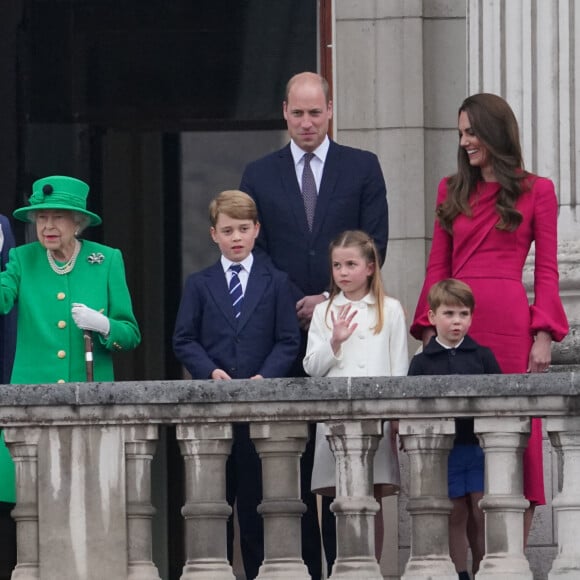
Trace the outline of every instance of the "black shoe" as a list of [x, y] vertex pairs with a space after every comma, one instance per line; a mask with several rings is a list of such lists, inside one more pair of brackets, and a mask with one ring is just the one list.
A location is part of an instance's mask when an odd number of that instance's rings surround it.
[[463, 571], [458, 573], [458, 580], [471, 580], [467, 571]]

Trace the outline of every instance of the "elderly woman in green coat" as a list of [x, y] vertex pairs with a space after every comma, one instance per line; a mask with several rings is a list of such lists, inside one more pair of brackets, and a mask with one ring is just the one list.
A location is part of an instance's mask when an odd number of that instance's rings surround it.
[[[124, 264], [120, 250], [78, 238], [84, 227], [101, 224], [101, 217], [85, 209], [89, 186], [82, 181], [68, 176], [51, 176], [35, 181], [28, 206], [16, 210], [13, 215], [20, 220], [35, 223], [38, 241], [14, 248], [10, 252], [6, 270], [0, 274], [0, 314], [6, 314], [18, 303], [16, 354], [11, 378], [12, 384], [58, 383], [86, 381], [84, 330], [93, 332], [93, 365], [95, 381], [113, 381], [112, 352], [135, 348], [140, 342], [140, 332], [132, 310], [132, 304], [125, 277]], [[0, 502], [6, 487], [0, 480]]]

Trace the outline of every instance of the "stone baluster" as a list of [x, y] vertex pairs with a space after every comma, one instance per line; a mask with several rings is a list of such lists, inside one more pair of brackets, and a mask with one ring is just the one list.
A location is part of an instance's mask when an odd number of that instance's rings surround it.
[[27, 428], [8, 428], [4, 431], [6, 443], [14, 460], [16, 473], [17, 498], [16, 505], [12, 512], [12, 516], [16, 522], [17, 532], [17, 564], [11, 576], [11, 580], [40, 580], [39, 543], [39, 516], [38, 493], [38, 445], [42, 429], [26, 427]]
[[327, 423], [327, 437], [336, 461], [336, 497], [330, 508], [336, 517], [337, 539], [337, 555], [330, 580], [382, 580], [383, 577], [375, 556], [374, 518], [380, 507], [373, 495], [373, 462], [379, 439], [382, 435], [382, 421], [378, 420], [331, 422]]
[[232, 511], [226, 500], [225, 465], [231, 450], [233, 432], [231, 424], [190, 424], [177, 426], [177, 437], [185, 464], [186, 486], [186, 503], [182, 509], [185, 522], [187, 560], [180, 580], [236, 580], [227, 558], [226, 537], [227, 520]]
[[562, 469], [562, 488], [552, 504], [556, 513], [558, 544], [558, 554], [554, 561], [547, 580], [577, 580], [580, 576], [580, 543], [577, 538], [580, 528], [580, 417], [549, 417], [546, 421], [546, 426], [552, 444], [558, 453]]
[[486, 553], [481, 563], [479, 571], [476, 575], [476, 580], [532, 580], [533, 575], [524, 554], [523, 537], [523, 514], [529, 503], [523, 496], [523, 452], [526, 446], [530, 429], [530, 418], [475, 418], [475, 429], [485, 453], [485, 494], [480, 504], [485, 514]]
[[308, 435], [308, 427], [306, 423], [285, 423], [259, 423], [250, 425], [250, 434], [262, 462], [262, 475], [263, 499], [258, 509], [264, 519], [264, 561], [259, 571], [258, 580], [278, 580], [291, 578], [295, 580], [309, 580], [310, 576], [301, 556], [301, 516], [306, 508], [300, 498], [300, 458], [305, 448]]
[[161, 580], [158, 571], [152, 560], [152, 538], [151, 519], [155, 512], [151, 502], [151, 462], [154, 454], [156, 442], [158, 438], [158, 429], [156, 425], [142, 425], [127, 428], [125, 442], [127, 522], [128, 570], [128, 580]]
[[417, 420], [400, 420], [399, 432], [405, 449], [409, 457], [409, 497], [407, 509], [411, 518], [411, 550], [410, 557], [406, 565], [402, 580], [457, 580], [457, 574], [449, 555], [448, 538], [448, 519], [452, 506], [448, 498], [447, 475], [447, 463], [449, 451], [452, 447], [455, 429], [453, 420]]

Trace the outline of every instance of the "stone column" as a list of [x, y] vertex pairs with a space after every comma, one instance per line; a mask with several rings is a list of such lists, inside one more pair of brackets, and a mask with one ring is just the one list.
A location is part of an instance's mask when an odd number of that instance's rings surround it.
[[336, 461], [336, 497], [330, 508], [336, 517], [337, 539], [337, 555], [330, 580], [382, 580], [382, 575], [375, 556], [374, 518], [380, 507], [373, 495], [373, 462], [379, 439], [382, 435], [382, 421], [378, 420], [361, 421], [327, 422], [327, 437]]
[[151, 463], [154, 453], [158, 434], [156, 425], [141, 425], [127, 428], [125, 443], [127, 520], [128, 574], [128, 580], [161, 580], [158, 571], [152, 560], [152, 538], [151, 519], [155, 512], [151, 502]]
[[[572, 331], [561, 344], [554, 344], [554, 364], [580, 364], [580, 270], [577, 259], [580, 254], [580, 206], [577, 199], [580, 186], [580, 156], [577, 151], [580, 140], [580, 126], [576, 121], [580, 104], [580, 89], [575, 79], [580, 78], [580, 21], [575, 3], [568, 0], [535, 1], [529, 0], [468, 0], [468, 93], [491, 92], [503, 96], [511, 104], [519, 124], [526, 170], [549, 178], [554, 182], [560, 205], [558, 220], [558, 260], [560, 265], [561, 293]], [[533, 252], [525, 265], [524, 279], [528, 293], [533, 294]]]
[[250, 425], [250, 434], [262, 462], [262, 477], [263, 499], [258, 509], [264, 519], [264, 561], [258, 573], [258, 580], [279, 580], [284, 579], [309, 580], [310, 576], [301, 556], [301, 517], [306, 508], [300, 498], [300, 458], [304, 450], [308, 436], [308, 425], [304, 423], [259, 423]]
[[186, 485], [186, 503], [181, 511], [185, 519], [187, 560], [180, 580], [236, 580], [227, 558], [226, 537], [226, 525], [231, 509], [226, 500], [225, 465], [231, 450], [232, 440], [232, 426], [228, 424], [190, 424], [177, 426], [177, 437], [185, 463]]
[[448, 498], [447, 475], [447, 462], [449, 451], [452, 447], [455, 429], [453, 420], [441, 419], [431, 420], [400, 420], [399, 433], [409, 458], [409, 499], [407, 508], [411, 517], [411, 548], [410, 557], [401, 580], [457, 580], [457, 574], [449, 555], [448, 538], [448, 520], [452, 505]]
[[39, 543], [39, 514], [38, 491], [38, 445], [41, 434], [41, 428], [5, 428], [5, 440], [14, 461], [16, 470], [17, 500], [12, 516], [16, 522], [17, 530], [17, 564], [11, 576], [11, 580], [40, 580]]
[[529, 564], [524, 555], [523, 536], [523, 518], [525, 509], [530, 505], [523, 495], [523, 452], [526, 446], [530, 429], [530, 418], [475, 418], [475, 429], [485, 453], [485, 494], [480, 504], [485, 514], [486, 552], [476, 576], [476, 580], [532, 580], [533, 576]]
[[580, 543], [577, 538], [580, 528], [580, 417], [551, 417], [546, 420], [546, 427], [552, 443], [558, 454], [562, 469], [562, 484], [560, 492], [553, 501], [553, 506], [556, 513], [558, 544], [558, 555], [554, 561], [548, 577], [549, 580], [577, 580], [580, 576]]

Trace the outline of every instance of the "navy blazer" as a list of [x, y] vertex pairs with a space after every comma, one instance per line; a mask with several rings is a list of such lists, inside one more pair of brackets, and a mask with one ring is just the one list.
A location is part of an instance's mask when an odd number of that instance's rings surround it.
[[[17, 309], [13, 308], [11, 312], [6, 315], [0, 317], [0, 383], [7, 384], [10, 382], [15, 351], [16, 339], [16, 329]], [[15, 247], [15, 240], [8, 219], [4, 216], [0, 214], [0, 226], [2, 230], [3, 238], [3, 243], [0, 249], [0, 269], [4, 271], [9, 255], [9, 250]]]
[[324, 167], [313, 224], [313, 231], [309, 231], [302, 197], [289, 144], [282, 149], [247, 165], [239, 188], [253, 197], [258, 207], [261, 229], [257, 243], [272, 259], [276, 267], [287, 273], [295, 286], [295, 300], [303, 296], [319, 294], [328, 289], [330, 280], [329, 243], [344, 230], [362, 229], [374, 239], [383, 262], [385, 257], [388, 237], [388, 209], [386, 195], [386, 186], [377, 156], [369, 152], [340, 145], [331, 141]]
[[269, 378], [286, 376], [298, 354], [300, 337], [295, 305], [289, 286], [287, 275], [275, 269], [267, 258], [255, 255], [244, 296], [239, 319], [235, 319], [225, 274], [220, 261], [204, 270], [189, 276], [186, 281], [177, 317], [173, 339], [173, 348], [178, 359], [195, 379], [209, 379], [213, 370], [219, 368], [225, 371], [233, 378], [249, 378], [257, 374]]

